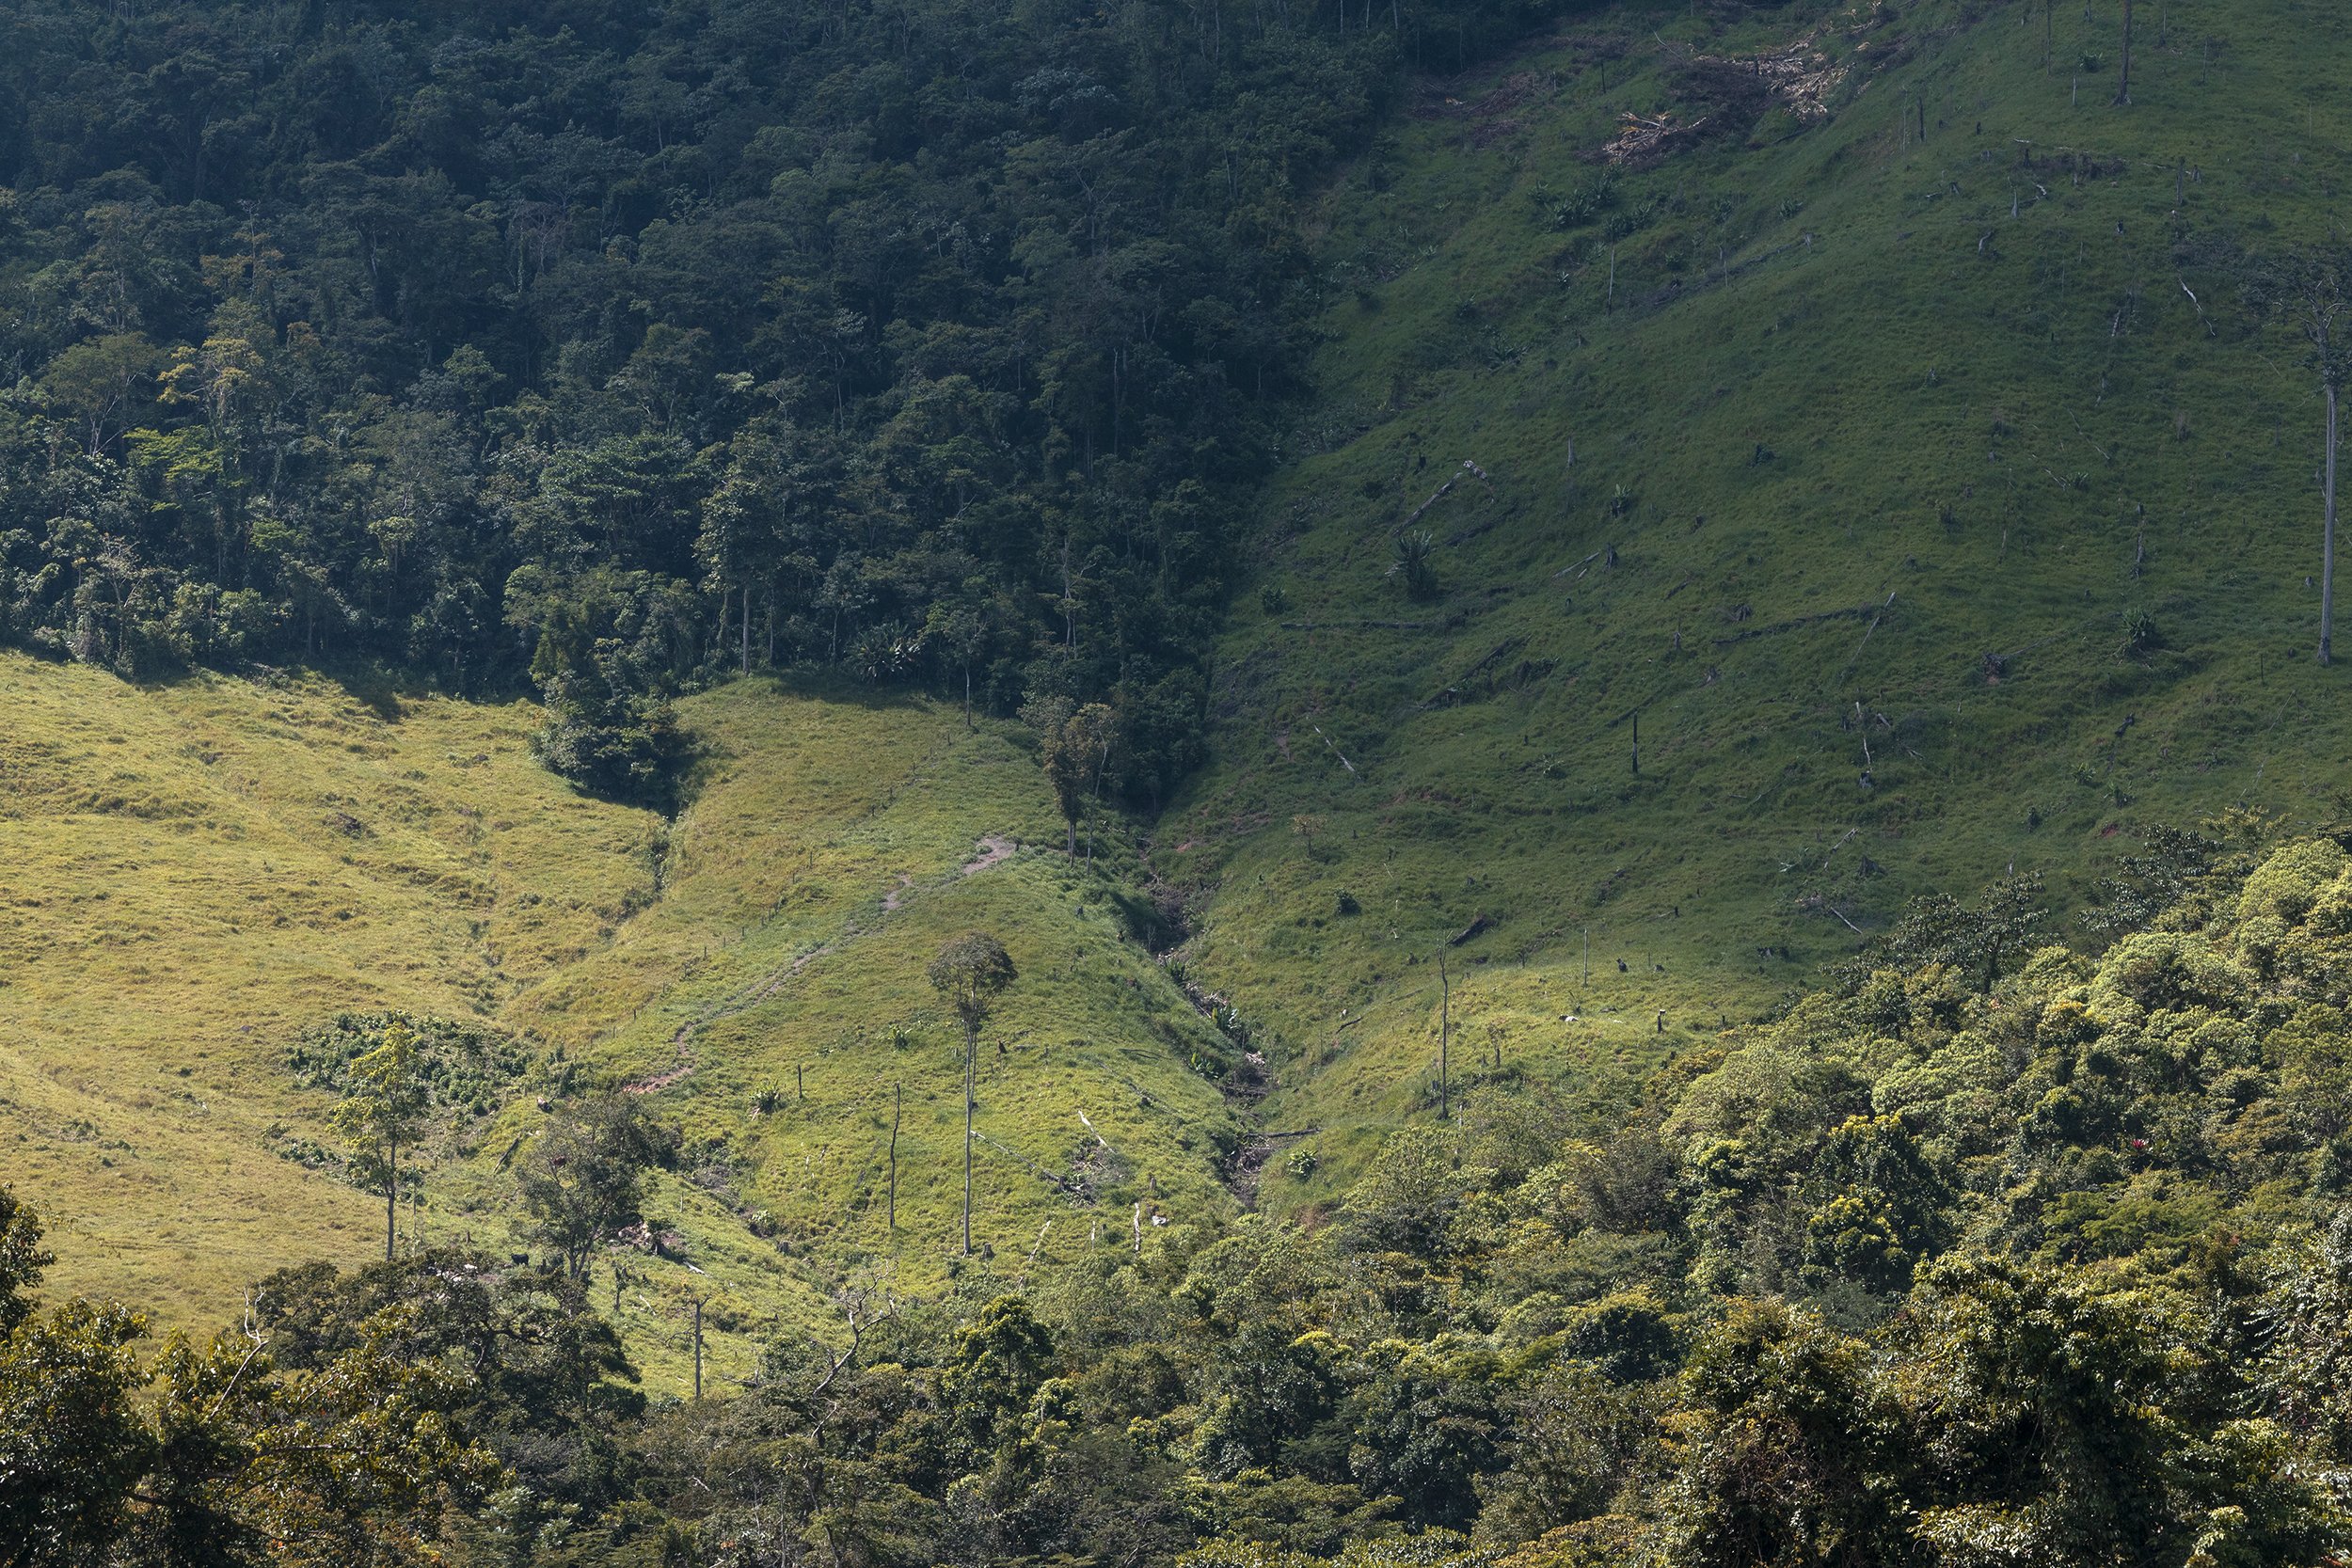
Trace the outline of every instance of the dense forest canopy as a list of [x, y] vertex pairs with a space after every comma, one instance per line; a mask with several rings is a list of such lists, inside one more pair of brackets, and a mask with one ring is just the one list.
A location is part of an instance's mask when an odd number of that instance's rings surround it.
[[1360, 139], [1405, 64], [1457, 62], [1524, 21], [1494, 0], [1363, 7], [1025, 4], [1003, 14], [945, 4], [205, 4], [107, 8], [36, 0], [0, 16], [0, 281], [8, 388], [0, 416], [0, 638], [146, 676], [191, 663], [373, 657], [469, 692], [531, 676], [549, 702], [548, 760], [589, 784], [659, 799], [675, 748], [662, 694], [725, 667], [817, 661], [875, 682], [936, 681], [999, 710], [1034, 697], [1104, 702], [1120, 721], [1115, 785], [1152, 800], [1194, 758], [1204, 694], [1200, 672], [1247, 485], [1269, 461], [1269, 404], [1299, 388], [1313, 284], [1295, 219], [1301, 194]]

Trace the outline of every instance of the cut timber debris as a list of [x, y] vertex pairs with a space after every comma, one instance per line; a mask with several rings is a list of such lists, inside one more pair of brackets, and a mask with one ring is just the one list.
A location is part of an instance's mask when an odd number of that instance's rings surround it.
[[1506, 639], [1436, 694], [1418, 705], [1420, 710], [1424, 711], [1460, 701], [1464, 688], [1493, 670], [1500, 661], [1524, 645], [1525, 638], [1516, 636]]
[[1645, 164], [1662, 155], [1675, 141], [1692, 136], [1708, 122], [1706, 117], [1686, 124], [1677, 122], [1672, 112], [1662, 112], [1654, 119], [1627, 110], [1620, 117], [1620, 133], [1601, 149], [1603, 158], [1613, 164]]
[[1497, 924], [1486, 913], [1481, 913], [1464, 929], [1451, 939], [1447, 944], [1451, 947], [1460, 947]]
[[1833, 62], [1808, 37], [1779, 52], [1756, 56], [1753, 69], [1765, 80], [1773, 95], [1800, 120], [1816, 121], [1829, 118], [1828, 100], [1847, 74], [1847, 68]]

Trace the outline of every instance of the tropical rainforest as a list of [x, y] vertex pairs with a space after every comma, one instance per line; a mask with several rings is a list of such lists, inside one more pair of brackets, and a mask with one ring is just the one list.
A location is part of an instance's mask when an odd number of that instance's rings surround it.
[[1101, 1568], [2323, 1568], [2352, 1553], [2352, 726], [2332, 658], [2333, 566], [2352, 20], [2287, 0], [1147, 0], [979, 8], [954, 0], [21, 1], [0, 22], [0, 1568], [884, 1568], [1026, 1563]]

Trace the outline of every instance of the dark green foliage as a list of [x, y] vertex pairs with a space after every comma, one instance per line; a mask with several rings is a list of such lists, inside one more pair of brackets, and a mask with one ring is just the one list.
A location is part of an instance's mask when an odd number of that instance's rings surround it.
[[1868, 945], [1861, 956], [1837, 968], [1838, 974], [1856, 983], [1879, 963], [1909, 970], [1931, 964], [1946, 964], [1979, 973], [1987, 984], [1997, 978], [2005, 962], [2023, 951], [2048, 911], [2042, 904], [2042, 879], [2037, 872], [2010, 877], [1988, 890], [1973, 907], [1944, 894], [1930, 895], [1912, 903], [1891, 932]]
[[30, 1293], [56, 1259], [40, 1245], [41, 1229], [37, 1218], [9, 1187], [0, 1187], [0, 1337], [12, 1331], [31, 1313]]
[[1301, 388], [1314, 279], [1293, 214], [1310, 183], [1358, 143], [1405, 60], [1461, 62], [1533, 19], [1463, 0], [1351, 16], [1131, 17], [1081, 8], [847, 12], [802, 0], [725, 0], [722, 5], [269, 8], [228, 0], [113, 16], [93, 35], [84, 7], [40, 0], [0, 19], [0, 260], [17, 386], [0, 408], [0, 638], [142, 675], [190, 663], [368, 657], [469, 691], [530, 675], [548, 701], [545, 760], [596, 790], [667, 804], [681, 757], [666, 694], [730, 669], [814, 661], [873, 682], [943, 681], [1004, 710], [1032, 692], [1109, 702], [1122, 721], [1120, 788], [1153, 800], [1195, 759], [1204, 657], [1247, 486], [1268, 465], [1274, 404]]
[[[366, 1304], [345, 1297], [346, 1313], [333, 1332], [271, 1337], [260, 1313], [205, 1344], [174, 1333], [151, 1357], [140, 1354], [147, 1321], [118, 1304], [77, 1298], [15, 1323], [0, 1340], [0, 1563], [14, 1568], [111, 1564], [179, 1568], [420, 1561], [446, 1510], [484, 1507], [501, 1468], [463, 1430], [469, 1416], [497, 1405], [474, 1373], [497, 1361], [499, 1346], [480, 1343], [471, 1358], [443, 1354], [447, 1342], [416, 1332], [428, 1317], [420, 1299], [440, 1292], [439, 1270], [478, 1272], [479, 1262], [442, 1257], [431, 1274]], [[312, 1301], [332, 1292], [332, 1269], [300, 1271]], [[257, 1287], [257, 1305], [273, 1297], [275, 1281]]]
[[1392, 547], [1394, 562], [1391, 570], [1399, 577], [1409, 598], [1418, 603], [1438, 597], [1439, 587], [1434, 560], [1436, 542], [1427, 531], [1409, 530], [1396, 535]]
[[278, 1272], [255, 1286], [257, 1308], [276, 1365], [294, 1371], [330, 1368], [381, 1331], [387, 1312], [396, 1313], [395, 1353], [421, 1364], [446, 1359], [467, 1367], [472, 1380], [460, 1414], [470, 1433], [494, 1448], [517, 1480], [550, 1504], [602, 1506], [617, 1499], [624, 1466], [619, 1441], [623, 1424], [641, 1415], [646, 1404], [614, 1332], [589, 1306], [584, 1285], [557, 1270], [500, 1268], [487, 1257], [459, 1249], [435, 1249], [347, 1273], [318, 1262]]
[[399, 1012], [344, 1013], [305, 1031], [286, 1057], [298, 1083], [338, 1093], [347, 1092], [350, 1063], [376, 1046], [389, 1026], [402, 1024], [414, 1037], [418, 1077], [433, 1108], [452, 1115], [479, 1117], [504, 1101], [534, 1064], [537, 1053], [501, 1032], [470, 1022]]
[[1806, 1222], [1805, 1259], [1807, 1268], [1883, 1292], [1905, 1290], [1919, 1258], [1940, 1251], [1950, 1236], [1946, 1212], [1950, 1192], [1914, 1134], [1895, 1117], [1851, 1117], [1830, 1136], [1816, 1161], [1809, 1180], [1816, 1202]]

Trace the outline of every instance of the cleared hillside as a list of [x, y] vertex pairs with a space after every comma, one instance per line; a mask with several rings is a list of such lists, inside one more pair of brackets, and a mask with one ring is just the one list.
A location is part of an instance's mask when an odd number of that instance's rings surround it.
[[[302, 1034], [345, 1009], [397, 1008], [515, 1031], [537, 1063], [493, 1108], [427, 1154], [423, 1203], [403, 1218], [405, 1235], [521, 1247], [504, 1161], [536, 1128], [543, 1098], [626, 1081], [687, 1132], [686, 1158], [655, 1180], [648, 1216], [676, 1238], [669, 1258], [628, 1258], [633, 1286], [616, 1314], [660, 1386], [685, 1380], [688, 1297], [705, 1296], [721, 1369], [748, 1366], [757, 1338], [825, 1312], [824, 1292], [852, 1274], [918, 1289], [946, 1274], [961, 1193], [957, 1032], [922, 975], [942, 942], [976, 926], [1000, 934], [1021, 969], [983, 1042], [976, 1239], [1007, 1273], [1128, 1235], [1135, 1203], [1179, 1221], [1230, 1205], [1216, 1174], [1236, 1126], [1212, 1079], [1231, 1053], [1135, 940], [1150, 907], [1120, 892], [1113, 845], [1095, 872], [1017, 846], [1056, 837], [1059, 822], [1035, 764], [993, 727], [972, 733], [944, 705], [822, 700], [755, 681], [693, 700], [685, 717], [705, 749], [700, 795], [676, 822], [581, 798], [529, 756], [535, 710], [347, 690], [326, 681], [203, 679], [142, 690], [91, 670], [0, 661], [8, 901], [0, 928], [0, 1130], [7, 1177], [43, 1207], [64, 1259], [56, 1283], [152, 1304], [167, 1321], [219, 1319], [252, 1279], [300, 1258], [360, 1262], [380, 1245], [381, 1202], [340, 1179], [320, 1090], [303, 1087], [287, 1056]], [[882, 1214], [889, 1099], [904, 1084], [897, 1238]], [[1045, 1178], [1086, 1183], [1086, 1207]]]
[[[1454, 1070], [1566, 1074], [1710, 1044], [1719, 1024], [1772, 1006], [1931, 889], [1968, 895], [2010, 871], [2044, 873], [2057, 932], [2142, 821], [2186, 823], [2238, 806], [2307, 828], [2344, 816], [2341, 674], [2316, 669], [2321, 398], [2301, 341], [2246, 297], [2265, 262], [2327, 241], [2344, 168], [2341, 95], [2329, 90], [2346, 19], [2284, 4], [2141, 6], [2128, 108], [2118, 104], [2121, 11], [1928, 3], [1898, 8], [1624, 7], [1464, 79], [1434, 82], [1331, 196], [1326, 219], [1324, 396], [1263, 515], [1260, 570], [1223, 652], [1215, 762], [1159, 835], [1156, 864], [1204, 894], [1193, 970], [1241, 1006], [1282, 1067], [1275, 1115], [1314, 1177], [1268, 1186], [1285, 1203], [1332, 1192], [1387, 1124], [1435, 1108], [1442, 948], [1453, 971]], [[1398, 540], [1425, 532], [1432, 591], [1408, 593]], [[1627, 135], [1649, 146], [1619, 163], [1602, 150]]]

